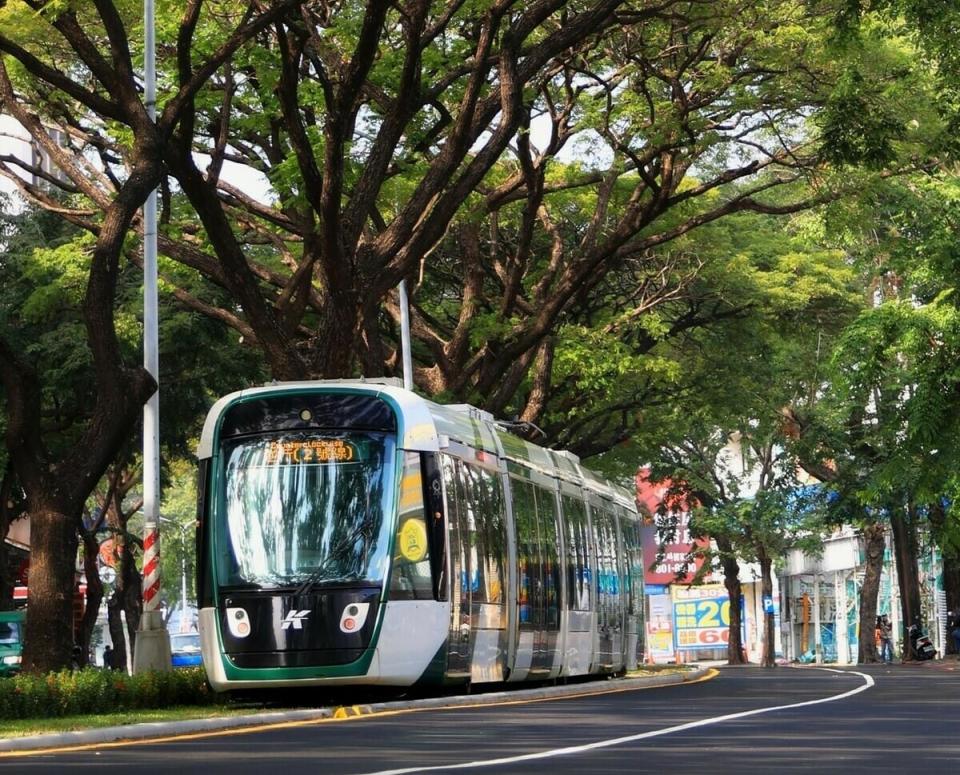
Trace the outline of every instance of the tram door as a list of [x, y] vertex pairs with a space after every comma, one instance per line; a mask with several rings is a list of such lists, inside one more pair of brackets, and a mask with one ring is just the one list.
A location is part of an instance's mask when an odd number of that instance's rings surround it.
[[451, 562], [451, 620], [447, 648], [447, 662], [446, 675], [451, 681], [468, 680], [471, 673], [470, 660], [472, 652], [472, 640], [473, 631], [471, 620], [473, 585], [469, 582], [473, 576], [473, 558], [469, 546], [469, 529], [465, 512], [463, 486], [458, 475], [458, 460], [443, 454], [443, 472], [447, 506], [446, 512], [448, 520], [448, 540]]
[[611, 672], [621, 669], [623, 664], [623, 615], [621, 587], [621, 569], [618, 554], [616, 521], [611, 504], [602, 501], [592, 503], [592, 522], [597, 558], [597, 603], [598, 622], [597, 665], [602, 671]]
[[514, 478], [511, 482], [517, 543], [518, 625], [519, 637], [517, 667], [529, 664], [529, 675], [548, 677], [558, 664], [558, 649], [560, 614], [560, 577], [555, 497], [553, 492], [531, 482]]
[[564, 675], [568, 676], [588, 674], [593, 657], [594, 607], [595, 593], [592, 585], [594, 561], [592, 556], [586, 505], [581, 491], [574, 486], [563, 484], [562, 509], [564, 520], [564, 543], [566, 562], [566, 595], [567, 625], [564, 658]]
[[447, 651], [447, 676], [451, 681], [470, 680], [477, 682], [503, 681], [505, 675], [507, 646], [504, 570], [506, 566], [506, 535], [502, 488], [495, 461], [491, 464], [487, 458], [468, 461], [444, 456], [444, 469], [452, 571], [451, 620]]
[[644, 660], [644, 613], [643, 568], [639, 525], [635, 518], [627, 512], [620, 510], [620, 519], [623, 553], [625, 562], [624, 589], [627, 594], [625, 636], [625, 669], [634, 670]]

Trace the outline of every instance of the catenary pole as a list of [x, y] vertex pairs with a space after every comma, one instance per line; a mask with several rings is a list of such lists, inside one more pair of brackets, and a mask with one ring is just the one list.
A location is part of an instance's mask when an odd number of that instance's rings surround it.
[[[144, 407], [143, 422], [143, 512], [144, 516], [143, 607], [134, 648], [133, 668], [136, 674], [149, 670], [167, 670], [171, 668], [170, 641], [159, 610], [160, 596], [159, 441], [159, 370], [157, 260], [157, 194], [155, 188], [148, 196], [143, 211], [144, 321], [144, 366], [153, 377], [158, 387]], [[153, 0], [144, 0], [144, 98], [150, 121], [156, 121], [155, 19]]]
[[398, 289], [400, 305], [401, 347], [404, 389], [413, 390], [413, 374], [411, 344], [409, 312], [409, 304], [405, 280], [401, 280]]

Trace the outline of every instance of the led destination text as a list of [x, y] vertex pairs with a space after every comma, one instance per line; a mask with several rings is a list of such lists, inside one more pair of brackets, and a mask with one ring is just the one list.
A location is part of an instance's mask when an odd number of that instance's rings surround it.
[[265, 463], [269, 464], [284, 463], [313, 463], [336, 462], [350, 462], [356, 458], [356, 451], [354, 446], [340, 439], [317, 439], [312, 440], [272, 442], [266, 449]]

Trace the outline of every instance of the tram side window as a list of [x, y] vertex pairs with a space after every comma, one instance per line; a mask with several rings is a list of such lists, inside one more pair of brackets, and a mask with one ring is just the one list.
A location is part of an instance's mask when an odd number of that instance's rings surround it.
[[468, 508], [464, 491], [460, 460], [444, 455], [443, 460], [443, 473], [447, 496], [447, 514], [449, 529], [450, 550], [453, 558], [453, 601], [456, 606], [468, 598], [471, 590], [474, 569], [469, 545]]
[[621, 624], [621, 612], [622, 608], [621, 597], [623, 593], [620, 561], [621, 553], [618, 546], [617, 519], [613, 511], [604, 509], [607, 534], [606, 544], [607, 550], [607, 564], [610, 624], [612, 628], [617, 629]]
[[601, 628], [605, 628], [607, 621], [607, 607], [608, 601], [605, 583], [605, 552], [603, 523], [604, 519], [602, 511], [594, 507], [592, 511], [592, 517], [591, 521], [596, 565], [594, 572], [595, 581], [593, 586], [596, 597], [596, 608], [598, 615], [598, 623]]
[[605, 508], [594, 509], [594, 530], [597, 548], [598, 606], [600, 625], [605, 627], [616, 626], [618, 610], [619, 581], [617, 577], [616, 562], [616, 541], [613, 517]]
[[499, 477], [496, 473], [460, 461], [459, 466], [464, 490], [472, 574], [471, 584], [474, 602], [501, 604], [504, 598], [504, 569], [506, 552], [505, 527], [502, 490]]
[[581, 499], [565, 495], [561, 498], [566, 527], [567, 542], [566, 547], [567, 571], [567, 606], [569, 610], [590, 611], [590, 575], [588, 555], [588, 537], [585, 505]]
[[639, 523], [625, 519], [622, 523], [628, 577], [627, 581], [630, 594], [629, 614], [642, 616], [644, 607], [643, 586], [643, 567]]
[[541, 534], [541, 554], [543, 565], [545, 592], [546, 620], [545, 624], [548, 629], [555, 629], [559, 627], [559, 615], [561, 586], [559, 560], [559, 546], [557, 513], [555, 493], [541, 487], [535, 487], [538, 517]]
[[539, 546], [539, 533], [537, 525], [535, 498], [533, 485], [520, 479], [511, 479], [512, 500], [516, 525], [518, 576], [519, 617], [521, 625], [542, 626], [542, 573]]
[[613, 519], [615, 547], [615, 568], [618, 598], [618, 615], [628, 610], [631, 590], [630, 583], [629, 561], [626, 550], [626, 537], [624, 533], [627, 524], [621, 512], [618, 508], [612, 515]]
[[391, 599], [433, 599], [434, 595], [428, 527], [425, 516], [421, 459], [419, 453], [405, 452], [404, 457], [399, 499], [398, 528], [394, 543], [393, 572], [391, 578], [390, 593]]

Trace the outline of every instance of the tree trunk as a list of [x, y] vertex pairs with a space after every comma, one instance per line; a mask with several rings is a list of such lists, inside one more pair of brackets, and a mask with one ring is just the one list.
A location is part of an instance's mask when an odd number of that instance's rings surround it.
[[12, 460], [9, 460], [0, 483], [0, 611], [13, 610], [13, 595], [14, 579], [11, 574], [8, 544], [6, 540], [12, 522], [19, 516], [20, 512], [14, 493], [15, 474], [13, 469]]
[[863, 584], [860, 591], [860, 605], [858, 651], [858, 663], [862, 664], [879, 662], [879, 658], [874, 637], [878, 598], [885, 546], [885, 526], [879, 522], [864, 527], [862, 531], [865, 555], [865, 572]]
[[99, 544], [94, 531], [85, 532], [82, 539], [84, 558], [83, 556], [87, 588], [84, 612], [81, 620], [77, 638], [80, 649], [79, 662], [79, 667], [85, 667], [89, 665], [90, 653], [90, 644], [103, 596], [103, 585], [100, 579], [98, 566]]
[[73, 655], [73, 597], [76, 580], [75, 568], [78, 544], [76, 525], [78, 518], [50, 505], [28, 510], [31, 521], [31, 554], [29, 576], [29, 601], [25, 640], [29, 647], [25, 649], [23, 669], [27, 672], [41, 673], [69, 666]]
[[[948, 623], [955, 621], [960, 610], [960, 557], [949, 536], [948, 522], [944, 502], [936, 501], [928, 505], [928, 517], [934, 541], [939, 544], [944, 553], [942, 558], [943, 570], [943, 586], [945, 597], [946, 608], [948, 612]], [[944, 650], [946, 654], [956, 654], [957, 650], [955, 642], [948, 629]]]
[[6, 541], [6, 536], [9, 529], [9, 523], [0, 524], [0, 611], [8, 611], [13, 609], [13, 585], [9, 565], [10, 563], [8, 545]]
[[890, 508], [893, 539], [893, 551], [896, 563], [901, 604], [902, 622], [902, 652], [905, 659], [913, 658], [909, 646], [908, 628], [912, 624], [922, 625], [922, 612], [919, 585], [919, 574], [917, 560], [917, 541], [914, 515], [912, 506], [907, 508]]
[[[761, 662], [762, 667], [775, 667], [775, 630], [774, 613], [764, 610], [763, 619], [762, 655]], [[760, 558], [761, 576], [761, 595], [763, 600], [772, 599], [773, 590], [772, 577], [772, 560], [764, 555]]]
[[123, 596], [120, 590], [115, 590], [108, 600], [108, 628], [110, 633], [112, 649], [112, 667], [125, 672], [127, 668], [127, 657], [126, 642], [121, 614], [123, 608], [122, 603]]
[[131, 650], [131, 657], [135, 646], [136, 638], [139, 627], [139, 622], [142, 612], [142, 599], [141, 578], [134, 565], [131, 580], [126, 589], [123, 602], [129, 641]]
[[738, 665], [746, 663], [741, 635], [742, 627], [741, 609], [740, 602], [742, 595], [742, 586], [739, 577], [739, 567], [732, 547], [728, 540], [717, 538], [716, 542], [721, 555], [721, 562], [724, 574], [724, 584], [728, 594], [729, 604], [729, 631], [727, 657], [729, 665]]
[[[136, 567], [134, 554], [129, 545], [130, 538], [118, 536], [117, 541], [122, 543], [119, 548], [118, 570], [115, 589], [108, 602], [108, 625], [111, 635], [115, 665], [119, 669], [126, 669], [127, 663], [132, 663], [132, 659], [142, 606], [141, 597], [141, 577]], [[124, 630], [123, 618], [121, 614], [125, 615], [126, 623], [126, 634]], [[129, 641], [130, 651], [128, 655], [126, 646]]]
[[[140, 598], [139, 573], [134, 580], [129, 579], [122, 588], [119, 584], [108, 601], [108, 626], [113, 647], [114, 668], [126, 671], [127, 665], [131, 664], [142, 607]], [[124, 627], [124, 617], [126, 621], [126, 631]], [[128, 654], [127, 647], [128, 642], [130, 650]]]

